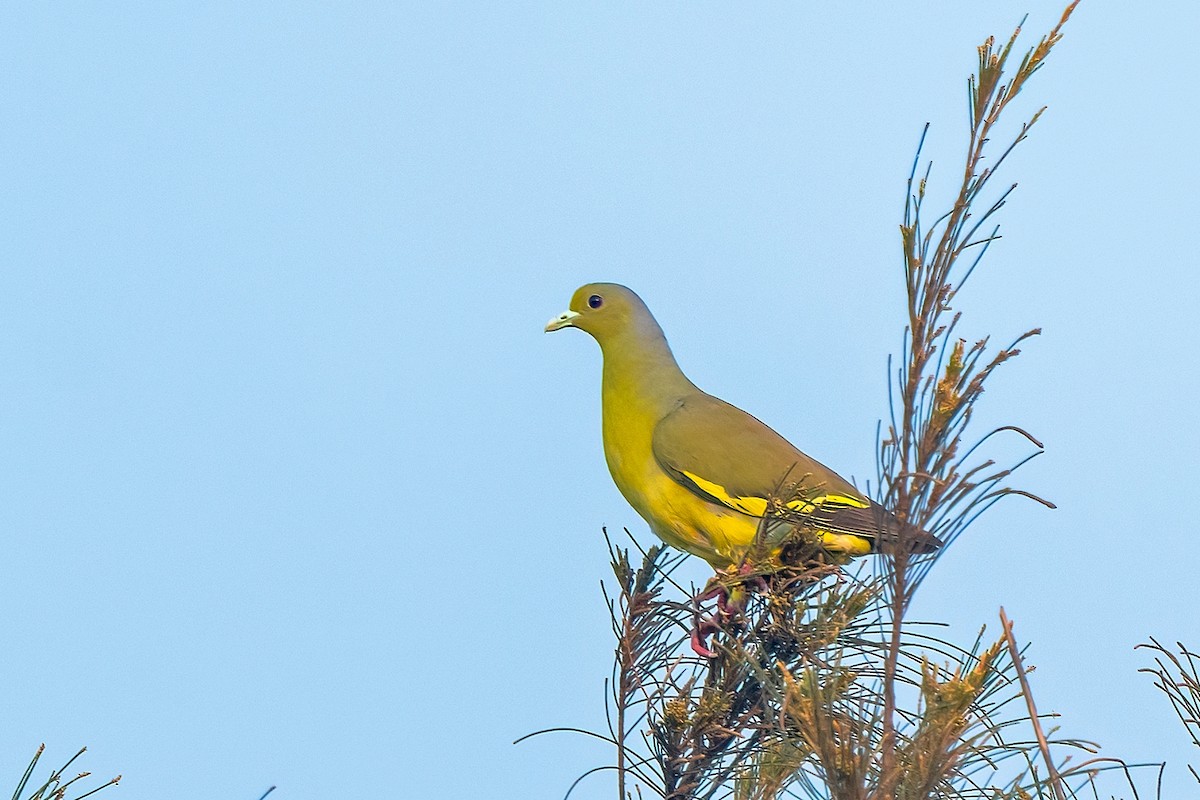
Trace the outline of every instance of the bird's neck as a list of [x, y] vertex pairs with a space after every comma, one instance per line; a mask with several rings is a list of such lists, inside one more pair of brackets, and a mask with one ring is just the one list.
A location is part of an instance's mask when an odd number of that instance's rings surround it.
[[603, 394], [616, 403], [605, 403], [609, 408], [637, 406], [643, 412], [661, 417], [673, 409], [680, 399], [697, 389], [681, 371], [661, 330], [655, 324], [653, 330], [644, 330], [622, 342], [620, 338], [602, 344], [603, 358]]

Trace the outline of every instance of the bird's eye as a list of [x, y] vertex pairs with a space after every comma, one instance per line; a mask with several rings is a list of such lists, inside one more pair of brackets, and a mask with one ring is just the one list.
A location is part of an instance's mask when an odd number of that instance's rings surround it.
[[590, 308], [594, 309], [598, 309], [603, 303], [603, 298], [599, 295], [591, 295], [588, 299], [588, 304]]

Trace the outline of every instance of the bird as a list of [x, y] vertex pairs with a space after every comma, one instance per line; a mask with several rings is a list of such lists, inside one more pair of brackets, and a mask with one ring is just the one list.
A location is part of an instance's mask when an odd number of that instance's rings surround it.
[[629, 288], [615, 283], [589, 283], [576, 290], [566, 311], [548, 321], [545, 332], [574, 327], [593, 336], [602, 350], [602, 430], [604, 455], [611, 475], [621, 494], [663, 542], [704, 559], [718, 572], [744, 566], [765, 519], [800, 519], [827, 552], [845, 560], [875, 552], [931, 552], [942, 544], [934, 535], [902, 522], [825, 465], [809, 457], [756, 417], [698, 388], [682, 372], [659, 325], [642, 299]]

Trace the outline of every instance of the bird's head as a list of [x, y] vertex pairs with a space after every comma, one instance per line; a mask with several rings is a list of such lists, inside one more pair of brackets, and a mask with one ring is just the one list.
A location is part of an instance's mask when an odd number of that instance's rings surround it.
[[568, 327], [575, 327], [590, 333], [602, 346], [608, 341], [624, 333], [648, 328], [658, 332], [658, 327], [642, 300], [631, 290], [621, 285], [609, 283], [592, 283], [580, 287], [574, 294], [566, 311], [550, 320], [545, 329], [546, 333]]

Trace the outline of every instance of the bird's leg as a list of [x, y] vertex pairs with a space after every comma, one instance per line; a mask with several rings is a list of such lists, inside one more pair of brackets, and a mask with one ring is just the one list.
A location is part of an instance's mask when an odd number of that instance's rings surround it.
[[711, 618], [703, 620], [697, 612], [690, 639], [692, 648], [695, 653], [705, 658], [715, 658], [718, 654], [707, 647], [705, 640], [707, 636], [720, 630], [720, 626]]
[[[694, 624], [691, 633], [691, 646], [694, 652], [705, 658], [712, 658], [718, 655], [714, 651], [708, 648], [705, 642], [707, 636], [720, 630], [721, 627], [717, 620], [718, 617], [727, 617], [729, 591], [722, 583], [719, 574], [710, 580], [704, 590], [697, 594], [694, 600]], [[718, 599], [718, 613], [717, 617], [703, 617], [701, 603], [714, 597]]]
[[746, 585], [752, 586], [755, 591], [765, 594], [769, 593], [770, 589], [768, 583], [762, 574], [754, 574], [754, 569], [753, 565], [747, 562], [742, 564], [737, 572], [743, 579], [743, 585], [738, 588], [742, 593], [742, 602], [749, 593], [744, 589]]
[[731, 617], [744, 609], [747, 593], [743, 586], [737, 586], [731, 589], [722, 588], [723, 590], [717, 597], [718, 614], [724, 619]]
[[[746, 585], [737, 584], [730, 588], [726, 583], [728, 576], [749, 576], [753, 568], [747, 563], [736, 569], [730, 568], [727, 575], [719, 574], [710, 579], [704, 590], [695, 597], [695, 624], [692, 631], [691, 639], [692, 649], [701, 656], [709, 658], [717, 655], [705, 645], [706, 636], [721, 630], [723, 624], [744, 610], [749, 593]], [[717, 601], [717, 612], [713, 617], [703, 618], [701, 612], [701, 603], [715, 597]], [[745, 579], [745, 584], [749, 584], [754, 590], [766, 592], [768, 588], [766, 581], [760, 576], [754, 575]]]
[[716, 597], [719, 619], [726, 620], [743, 611], [750, 592], [755, 591], [765, 593], [769, 591], [769, 587], [763, 576], [753, 574], [753, 566], [745, 562], [738, 568], [729, 570], [730, 577], [735, 576], [742, 581], [730, 587], [722, 579], [721, 575], [714, 576], [701, 594], [697, 595], [697, 603]]

